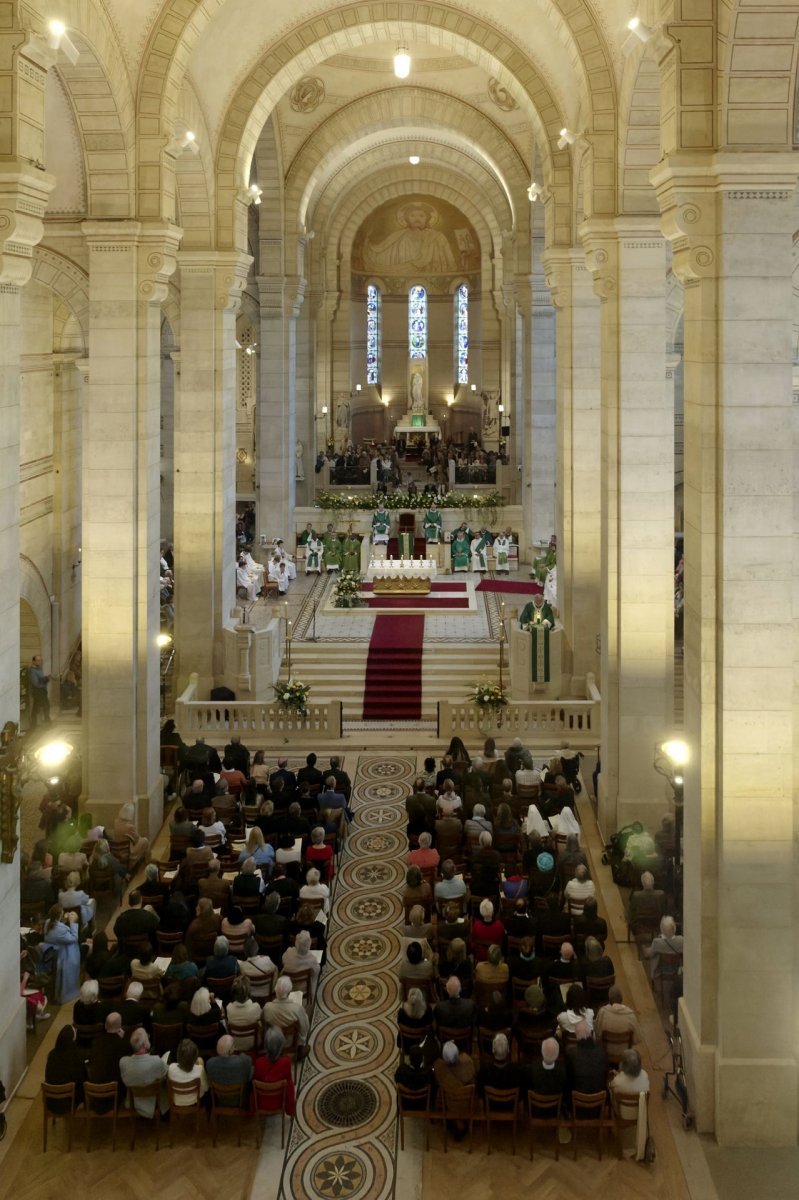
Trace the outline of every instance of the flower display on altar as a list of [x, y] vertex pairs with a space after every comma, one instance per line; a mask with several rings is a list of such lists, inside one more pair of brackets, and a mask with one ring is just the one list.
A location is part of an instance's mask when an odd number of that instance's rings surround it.
[[357, 572], [341, 571], [336, 577], [334, 589], [334, 608], [352, 608], [362, 606], [364, 602], [360, 595], [361, 578]]
[[276, 698], [281, 707], [287, 711], [302, 716], [308, 716], [308, 700], [311, 688], [299, 680], [292, 678], [286, 681], [281, 681], [274, 685], [274, 690]]
[[474, 685], [474, 691], [466, 697], [481, 709], [498, 709], [507, 705], [508, 701], [503, 689], [496, 682], [486, 681]]
[[[374, 493], [351, 494], [343, 495], [336, 492], [322, 491], [316, 496], [315, 507], [325, 510], [341, 512], [362, 510], [371, 511], [382, 506], [389, 510], [412, 509], [423, 511], [429, 507], [430, 497], [423, 494], [412, 495], [402, 492], [395, 492], [389, 495]], [[436, 499], [439, 509], [457, 509], [495, 513], [503, 504], [503, 497], [499, 491], [494, 490], [490, 492], [472, 493], [452, 491]]]

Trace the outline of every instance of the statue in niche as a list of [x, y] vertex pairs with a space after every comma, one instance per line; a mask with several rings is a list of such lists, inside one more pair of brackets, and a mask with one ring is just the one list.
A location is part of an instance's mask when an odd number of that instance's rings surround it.
[[305, 477], [304, 473], [303, 452], [303, 445], [302, 441], [298, 439], [296, 443], [295, 452], [295, 481], [304, 481]]
[[459, 268], [447, 235], [435, 228], [439, 218], [438, 210], [432, 204], [413, 200], [397, 209], [395, 219], [400, 228], [375, 245], [367, 234], [363, 250], [363, 260], [366, 271], [389, 275], [407, 275], [417, 271], [438, 274], [452, 274]]
[[336, 425], [337, 429], [346, 433], [349, 431], [350, 417], [350, 404], [348, 399], [343, 399], [338, 402], [336, 413]]
[[482, 439], [497, 438], [499, 431], [499, 415], [498, 408], [500, 391], [482, 391], [483, 410], [482, 417]]

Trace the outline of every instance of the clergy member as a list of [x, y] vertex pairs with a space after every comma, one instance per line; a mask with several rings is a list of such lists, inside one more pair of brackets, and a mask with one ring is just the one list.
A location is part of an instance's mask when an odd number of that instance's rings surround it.
[[469, 567], [470, 549], [468, 537], [464, 528], [460, 527], [456, 532], [451, 544], [452, 568], [453, 572], [467, 571]]
[[546, 624], [551, 628], [554, 624], [554, 616], [552, 608], [544, 599], [543, 594], [534, 596], [524, 607], [519, 619], [521, 628], [528, 628], [532, 625]]
[[389, 540], [390, 522], [390, 516], [382, 502], [377, 510], [373, 513], [372, 524], [372, 538], [373, 544], [387, 544]]
[[487, 571], [487, 560], [486, 551], [489, 543], [486, 539], [485, 534], [478, 534], [471, 540], [471, 570], [478, 572], [483, 572]]
[[351, 525], [343, 542], [342, 555], [342, 564], [345, 571], [360, 574], [361, 555], [360, 552], [360, 539], [353, 533]]
[[328, 523], [327, 529], [323, 538], [324, 560], [328, 574], [341, 569], [342, 561], [342, 545], [332, 523]]
[[423, 523], [425, 538], [428, 543], [435, 544], [439, 543], [441, 537], [442, 527], [442, 517], [437, 504], [434, 500], [424, 515]]
[[493, 549], [495, 560], [495, 569], [497, 573], [509, 573], [509, 554], [510, 542], [507, 531], [498, 534], [494, 542]]
[[248, 571], [245, 560], [243, 555], [239, 555], [237, 562], [236, 573], [236, 585], [237, 589], [244, 589], [246, 594], [246, 599], [250, 602], [254, 602], [257, 598], [259, 590], [258, 584], [252, 579]]
[[320, 574], [322, 561], [323, 545], [321, 538], [312, 530], [305, 543], [306, 549], [305, 569], [306, 574], [311, 573]]

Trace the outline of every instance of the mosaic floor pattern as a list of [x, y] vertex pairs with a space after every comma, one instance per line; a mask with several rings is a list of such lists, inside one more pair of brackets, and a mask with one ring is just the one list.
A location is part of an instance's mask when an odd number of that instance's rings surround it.
[[400, 889], [404, 875], [404, 798], [409, 792], [416, 769], [415, 757], [360, 755], [351, 798], [355, 815], [335, 880], [328, 940], [328, 959], [317, 991], [310, 1042], [313, 1050], [303, 1066], [297, 1109], [285, 1157], [280, 1194], [281, 1200], [302, 1196], [312, 1200], [340, 1197], [349, 1200], [389, 1200], [393, 1193], [396, 1152], [396, 1127], [393, 1078], [396, 1056], [394, 1019], [398, 1001], [396, 966], [399, 956]]

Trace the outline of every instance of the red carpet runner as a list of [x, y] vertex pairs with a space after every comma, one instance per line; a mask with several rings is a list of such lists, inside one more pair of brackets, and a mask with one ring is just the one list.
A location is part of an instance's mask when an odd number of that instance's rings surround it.
[[378, 615], [375, 620], [368, 653], [365, 681], [363, 720], [419, 720], [422, 712], [422, 663], [425, 619], [423, 615]]
[[490, 579], [482, 579], [475, 589], [478, 592], [487, 592], [526, 595], [542, 594], [543, 590], [542, 586], [536, 582], [527, 583], [508, 580], [506, 576]]

